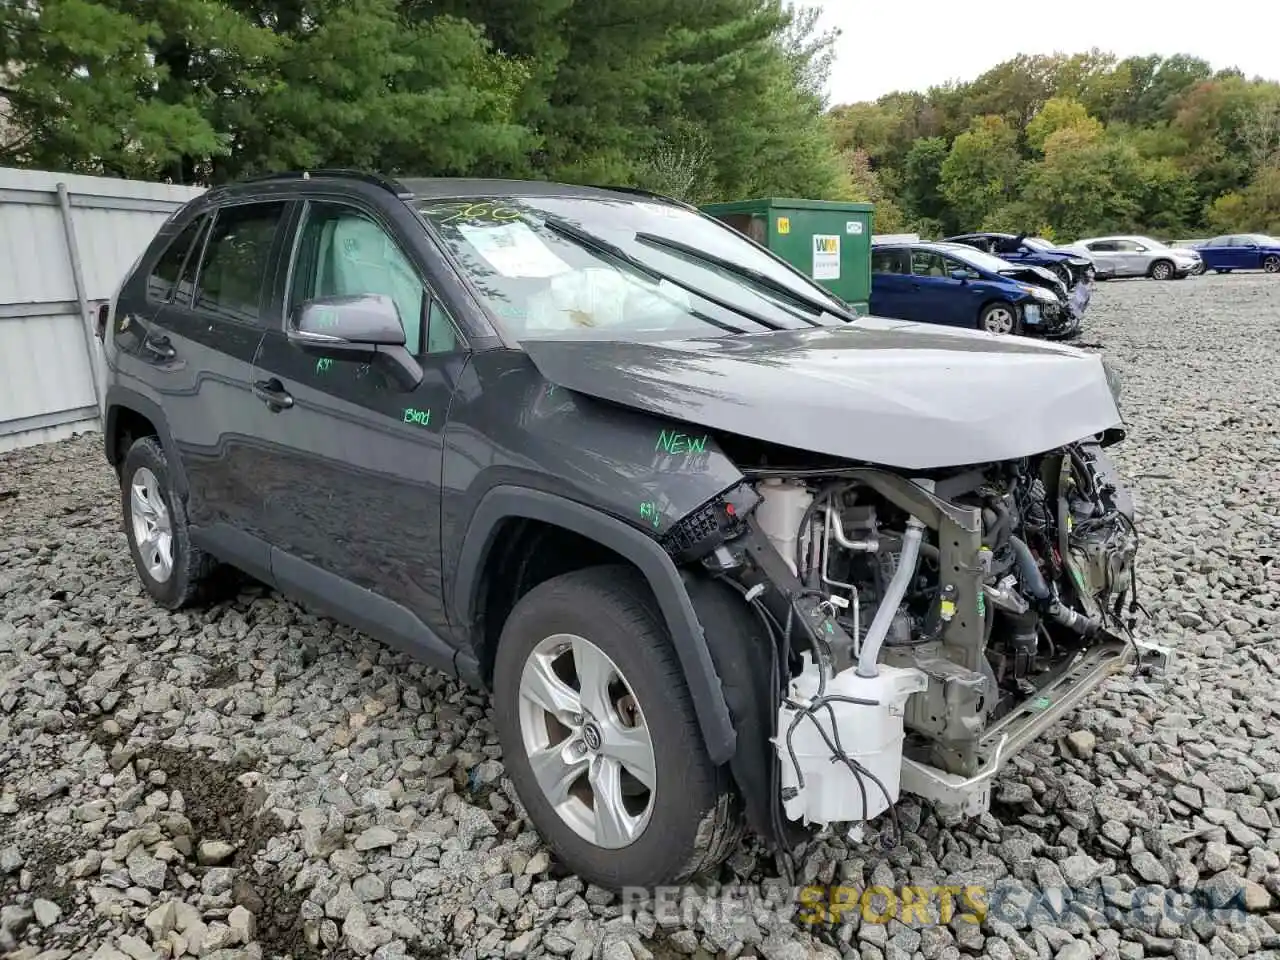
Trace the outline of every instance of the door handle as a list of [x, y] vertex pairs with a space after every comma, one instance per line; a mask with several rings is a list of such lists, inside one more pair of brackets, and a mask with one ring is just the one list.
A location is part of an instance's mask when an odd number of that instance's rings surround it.
[[283, 384], [277, 379], [273, 378], [267, 381], [258, 381], [253, 386], [253, 394], [274, 410], [287, 409], [292, 407], [294, 401], [292, 396], [284, 389]]

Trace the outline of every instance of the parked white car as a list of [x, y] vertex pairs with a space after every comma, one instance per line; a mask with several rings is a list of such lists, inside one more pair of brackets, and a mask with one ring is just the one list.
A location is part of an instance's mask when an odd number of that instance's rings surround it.
[[1159, 280], [1181, 279], [1204, 271], [1200, 254], [1193, 250], [1175, 248], [1148, 237], [1133, 235], [1123, 235], [1082, 239], [1065, 248], [1094, 259], [1101, 276], [1116, 277], [1148, 277]]

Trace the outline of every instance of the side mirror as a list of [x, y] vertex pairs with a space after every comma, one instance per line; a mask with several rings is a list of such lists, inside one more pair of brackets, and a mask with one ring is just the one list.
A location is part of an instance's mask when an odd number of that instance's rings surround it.
[[960, 282], [966, 282], [970, 279], [970, 275], [968, 271], [958, 269], [951, 271], [950, 276], [952, 279]]
[[321, 357], [372, 363], [386, 370], [404, 390], [414, 390], [423, 380], [423, 370], [405, 346], [405, 337], [397, 305], [390, 297], [378, 294], [318, 298], [298, 304], [290, 318], [288, 338], [291, 343], [307, 353]]

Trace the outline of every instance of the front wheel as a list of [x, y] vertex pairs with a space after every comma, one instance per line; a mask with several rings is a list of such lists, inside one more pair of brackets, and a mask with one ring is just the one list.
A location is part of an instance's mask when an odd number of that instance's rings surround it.
[[1001, 334], [1012, 334], [1018, 332], [1020, 327], [1016, 307], [1006, 302], [1001, 301], [985, 305], [979, 316], [977, 325], [979, 329], [992, 333]]
[[1263, 269], [1266, 273], [1273, 274], [1280, 273], [1280, 256], [1274, 255], [1270, 255], [1263, 261]]
[[1151, 266], [1150, 275], [1152, 279], [1163, 281], [1172, 279], [1175, 272], [1173, 264], [1168, 261], [1161, 260], [1156, 262]]
[[1062, 264], [1055, 264], [1051, 269], [1069, 290], [1073, 287], [1075, 280], [1071, 270], [1066, 266]]
[[713, 766], [706, 754], [680, 664], [647, 586], [627, 567], [596, 567], [569, 573], [543, 582], [519, 600], [503, 627], [494, 667], [494, 708], [506, 769], [535, 827], [569, 869], [587, 880], [611, 889], [679, 882], [720, 863], [740, 837], [736, 799], [724, 771]]

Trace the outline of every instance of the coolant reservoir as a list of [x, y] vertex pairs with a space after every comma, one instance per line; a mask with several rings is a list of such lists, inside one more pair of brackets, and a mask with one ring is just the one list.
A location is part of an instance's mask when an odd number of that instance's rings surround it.
[[[927, 688], [928, 676], [916, 669], [879, 665], [877, 677], [859, 678], [853, 666], [829, 678], [824, 694], [877, 702], [875, 707], [835, 700], [802, 718], [787, 741], [794, 719], [818, 697], [819, 669], [806, 652], [804, 670], [792, 682], [788, 697], [803, 709], [782, 705], [779, 711], [778, 735], [774, 742], [780, 758], [784, 796], [796, 795], [782, 802], [787, 816], [808, 825], [868, 821], [898, 801], [904, 736], [903, 712], [907, 697]], [[845, 754], [880, 781], [884, 791], [871, 777], [861, 774], [866, 804], [854, 773], [842, 760], [833, 761], [833, 752], [817, 728], [819, 724], [833, 745], [838, 742]]]
[[797, 569], [795, 557], [800, 525], [813, 497], [803, 484], [794, 481], [774, 480], [764, 480], [757, 485], [756, 489], [762, 500], [756, 511], [756, 516], [763, 532], [794, 573]]

